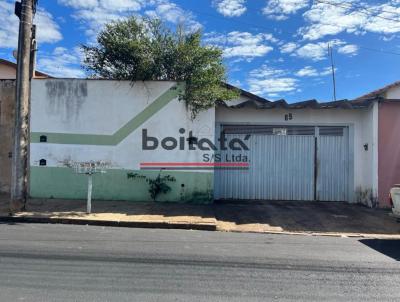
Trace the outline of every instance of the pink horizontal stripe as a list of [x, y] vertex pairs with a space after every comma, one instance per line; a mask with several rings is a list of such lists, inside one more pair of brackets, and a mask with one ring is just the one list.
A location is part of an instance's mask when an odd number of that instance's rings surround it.
[[140, 163], [140, 166], [206, 166], [215, 167], [215, 166], [222, 167], [248, 167], [250, 163], [235, 163], [229, 162], [219, 163], [215, 163], [195, 162], [186, 162], [188, 163], [182, 162], [170, 162], [172, 163], [164, 162], [158, 162], [150, 163], [146, 162], [148, 163]]

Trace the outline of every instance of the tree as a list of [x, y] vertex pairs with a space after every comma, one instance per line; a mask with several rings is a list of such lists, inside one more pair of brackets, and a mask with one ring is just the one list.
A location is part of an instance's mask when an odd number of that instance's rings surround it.
[[202, 45], [201, 40], [202, 35], [200, 31], [189, 33], [185, 32], [181, 26], [175, 31], [171, 31], [158, 19], [148, 19], [140, 20], [135, 17], [131, 17], [125, 20], [109, 23], [99, 34], [97, 38], [98, 45], [92, 46], [82, 46], [85, 54], [84, 67], [94, 77], [112, 79], [137, 81], [156, 80], [163, 80], [184, 81], [186, 85], [185, 93], [179, 97], [185, 101], [192, 114], [192, 119], [200, 112], [215, 106], [216, 102], [237, 98], [239, 94], [238, 90], [226, 88], [223, 84], [226, 78], [226, 71], [222, 61], [222, 51], [216, 47]]

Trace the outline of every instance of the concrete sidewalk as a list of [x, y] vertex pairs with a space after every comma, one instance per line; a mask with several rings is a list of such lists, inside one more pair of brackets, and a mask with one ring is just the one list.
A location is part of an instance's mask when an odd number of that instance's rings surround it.
[[216, 221], [212, 207], [196, 206], [184, 204], [162, 203], [134, 202], [124, 201], [92, 201], [92, 214], [86, 214], [86, 200], [30, 199], [27, 203], [25, 211], [16, 213], [7, 219], [4, 210], [6, 207], [4, 198], [0, 200], [0, 215], [3, 221], [21, 221], [59, 223], [84, 224], [136, 227], [171, 228], [193, 229], [204, 230], [216, 230]]
[[312, 202], [290, 201], [264, 201], [266, 202], [238, 203], [219, 203], [214, 205], [214, 211], [217, 222], [217, 228], [226, 231], [279, 233], [344, 236], [379, 237], [396, 237], [400, 238], [400, 224], [394, 218], [389, 215], [392, 211], [381, 209], [372, 209], [359, 205], [350, 204], [341, 202]]
[[218, 203], [210, 205], [179, 204], [173, 203], [146, 203], [123, 201], [93, 201], [93, 214], [85, 214], [86, 201], [82, 200], [59, 200], [51, 199], [45, 200], [33, 199], [28, 201], [26, 211], [17, 213], [12, 216], [8, 215], [8, 197], [3, 195], [0, 199], [0, 222], [16, 223], [24, 221], [37, 222], [106, 225], [134, 227], [171, 228], [210, 230], [246, 232], [323, 235], [346, 236], [382, 237], [400, 237], [400, 223], [397, 223], [395, 218], [391, 217], [388, 210], [366, 208], [362, 206], [336, 202], [323, 203], [319, 202], [267, 201], [262, 202]]

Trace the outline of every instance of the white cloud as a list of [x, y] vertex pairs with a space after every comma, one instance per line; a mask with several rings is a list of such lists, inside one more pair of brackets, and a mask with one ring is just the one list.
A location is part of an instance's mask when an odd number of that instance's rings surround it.
[[187, 30], [192, 31], [198, 30], [202, 27], [200, 23], [196, 21], [192, 13], [184, 10], [176, 4], [169, 1], [163, 1], [159, 0], [156, 6], [153, 10], [149, 10], [144, 13], [150, 17], [154, 18], [156, 17], [165, 21], [170, 22], [174, 24], [184, 24]]
[[222, 48], [224, 52], [224, 57], [229, 58], [237, 57], [246, 59], [250, 60], [256, 57], [260, 57], [265, 55], [274, 49], [269, 45], [269, 41], [273, 43], [277, 41], [271, 34], [252, 34], [248, 32], [242, 32], [234, 31], [227, 34], [218, 34], [214, 32], [205, 35], [205, 43], [218, 46]]
[[309, 59], [316, 61], [322, 60], [326, 57], [327, 53], [327, 47], [328, 43], [324, 42], [319, 42], [317, 43], [308, 43], [304, 45], [297, 49], [296, 50], [293, 54], [293, 56]]
[[280, 47], [281, 53], [290, 53], [294, 51], [298, 46], [296, 43], [290, 42], [285, 44], [284, 44]]
[[60, 29], [58, 25], [54, 20], [52, 15], [46, 11], [42, 9], [38, 9], [35, 18], [34, 22], [37, 26], [37, 39], [39, 43], [54, 43], [62, 40], [62, 35]]
[[[67, 6], [71, 7], [75, 9], [89, 9], [102, 8], [109, 11], [137, 11], [141, 9], [145, 4], [147, 0], [58, 0], [58, 3]], [[153, 2], [152, 0], [148, 2]]]
[[58, 0], [60, 4], [76, 9], [72, 16], [81, 22], [87, 36], [93, 41], [97, 35], [99, 31], [103, 29], [104, 25], [107, 23], [125, 18], [144, 9], [147, 9], [144, 14], [151, 17], [156, 17], [162, 19], [163, 21], [170, 22], [175, 24], [182, 23], [186, 26], [188, 30], [196, 30], [200, 28], [201, 24], [195, 20], [195, 18], [191, 12], [183, 10], [180, 6], [168, 0], [81, 0]]
[[[107, 23], [121, 19], [128, 16], [137, 11], [141, 8], [140, 2], [134, 1], [132, 6], [127, 6], [127, 3], [132, 1], [116, 1], [113, 5], [110, 1], [98, 0], [86, 0], [82, 1], [78, 0], [59, 0], [60, 4], [74, 8], [75, 12], [71, 15], [76, 19], [82, 22], [82, 26], [85, 30], [86, 35], [90, 36], [93, 41], [98, 33], [104, 26]], [[110, 7], [107, 6], [111, 3]]]
[[[324, 76], [331, 75], [332, 73], [332, 67], [326, 67], [321, 71], [319, 72], [319, 76]], [[334, 71], [337, 72], [338, 68], [334, 68]]]
[[239, 57], [247, 57], [251, 58], [264, 56], [266, 54], [272, 50], [273, 48], [269, 46], [263, 45], [258, 45], [254, 47], [251, 45], [237, 45], [239, 46], [234, 46], [225, 48], [224, 51], [224, 56], [228, 58], [241, 56]]
[[346, 2], [339, 0], [328, 0], [332, 4], [315, 2], [311, 8], [303, 14], [304, 19], [310, 24], [301, 28], [297, 31], [305, 39], [312, 40], [316, 40], [328, 35], [335, 35], [343, 32], [359, 34], [363, 34], [366, 32], [372, 32], [389, 35], [400, 32], [400, 2], [397, 0], [392, 0], [384, 4], [367, 4], [358, 0], [350, 0]]
[[250, 89], [252, 93], [260, 95], [266, 95], [272, 97], [278, 96], [278, 93], [286, 92], [290, 92], [296, 90], [297, 84], [297, 80], [293, 78], [285, 77], [283, 78], [257, 79], [249, 79], [248, 82]]
[[[0, 28], [0, 48], [17, 48], [17, 43], [18, 35], [19, 21], [18, 17], [14, 15], [14, 3], [2, 1], [0, 4], [0, 18], [2, 21], [2, 25]], [[54, 20], [51, 14], [46, 11], [42, 9], [38, 9], [34, 21], [38, 28], [37, 35], [37, 39], [39, 43], [53, 43], [62, 40], [62, 35], [57, 24]]]
[[249, 86], [249, 89], [252, 93], [260, 95], [265, 95], [269, 97], [276, 97], [280, 94], [295, 91], [298, 87], [298, 80], [294, 78], [287, 76], [287, 71], [279, 69], [275, 69], [264, 65], [259, 68], [254, 70], [249, 73], [249, 77], [247, 81]]
[[310, 66], [306, 66], [295, 73], [296, 76], [303, 77], [308, 77], [317, 76], [319, 75], [317, 70]]
[[82, 55], [78, 48], [74, 48], [73, 50], [69, 50], [63, 47], [56, 47], [51, 54], [45, 53], [43, 54], [39, 53], [38, 56], [37, 69], [55, 77], [59, 77], [74, 78], [85, 77], [85, 73], [80, 67]]
[[[356, 55], [358, 50], [357, 46], [353, 44], [347, 44], [343, 41], [338, 39], [334, 39], [332, 40], [323, 42], [311, 43], [307, 43], [301, 46], [293, 45], [285, 48], [285, 44], [281, 49], [281, 53], [291, 53], [291, 56], [298, 57], [306, 59], [310, 59], [314, 61], [318, 61], [322, 60], [326, 58], [328, 54], [328, 44], [333, 48], [333, 50], [337, 49], [338, 53], [345, 55], [352, 56]], [[291, 43], [286, 44], [287, 45]]]
[[273, 68], [268, 66], [264, 64], [259, 68], [252, 70], [249, 74], [251, 78], [264, 79], [262, 78], [273, 77], [277, 77], [287, 75], [288, 72], [284, 70], [280, 69]]
[[100, 0], [99, 2], [104, 9], [115, 11], [138, 11], [141, 9], [145, 2], [142, 0]]
[[352, 56], [357, 54], [358, 50], [358, 46], [353, 44], [347, 44], [349, 45], [342, 46], [338, 48], [338, 53], [350, 55]]
[[4, 2], [0, 2], [0, 18], [2, 21], [2, 25], [0, 29], [0, 47], [15, 48], [17, 47], [18, 27], [19, 22], [18, 18], [14, 14], [14, 6], [10, 3]]
[[318, 70], [310, 66], [305, 66], [305, 67], [299, 70], [295, 73], [296, 76], [301, 77], [312, 77], [325, 76], [331, 74], [331, 67], [325, 67], [322, 71], [318, 71]]
[[63, 5], [71, 7], [76, 9], [89, 8], [94, 8], [98, 6], [98, 0], [58, 0], [58, 3]]
[[283, 20], [287, 19], [289, 15], [294, 14], [299, 10], [304, 8], [308, 6], [310, 0], [269, 0], [266, 5], [263, 9], [263, 14], [267, 16], [268, 18], [276, 20]]
[[245, 0], [213, 0], [213, 4], [216, 8], [218, 12], [227, 17], [237, 17], [242, 15], [246, 11]]

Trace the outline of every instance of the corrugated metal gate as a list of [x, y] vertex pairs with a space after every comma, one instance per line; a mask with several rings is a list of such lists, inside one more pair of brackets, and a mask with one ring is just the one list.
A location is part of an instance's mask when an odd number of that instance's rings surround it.
[[221, 162], [249, 161], [249, 169], [217, 169], [215, 173], [215, 199], [283, 200], [308, 200], [341, 201], [348, 200], [349, 157], [348, 131], [347, 127], [325, 127], [303, 126], [298, 127], [290, 126], [223, 126], [226, 142], [239, 138], [244, 140], [248, 133], [252, 136], [245, 142], [249, 150], [232, 150], [228, 148], [220, 153]]
[[348, 186], [349, 182], [349, 141], [348, 128], [340, 127], [320, 127], [317, 143], [317, 171], [316, 194], [316, 200], [327, 201], [349, 201], [349, 190]]

